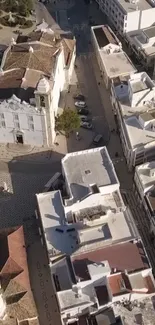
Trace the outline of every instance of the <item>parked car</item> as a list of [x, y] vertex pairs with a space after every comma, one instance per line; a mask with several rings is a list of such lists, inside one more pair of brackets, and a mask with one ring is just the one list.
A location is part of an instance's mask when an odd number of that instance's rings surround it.
[[89, 110], [85, 108], [77, 108], [77, 112], [79, 115], [83, 115], [87, 116], [89, 114]]
[[75, 104], [76, 107], [83, 108], [87, 107], [86, 102], [84, 101], [76, 101]]
[[103, 138], [104, 137], [100, 134], [99, 134], [95, 135], [95, 136], [93, 140], [93, 144], [98, 145], [101, 141], [102, 143]]
[[73, 98], [78, 101], [85, 101], [85, 96], [81, 94], [78, 94], [73, 97]]
[[89, 122], [89, 120], [90, 120], [88, 116], [84, 115], [81, 115], [80, 118], [82, 122]]
[[93, 125], [91, 123], [87, 122], [81, 122], [80, 125], [80, 127], [91, 130], [93, 127]]

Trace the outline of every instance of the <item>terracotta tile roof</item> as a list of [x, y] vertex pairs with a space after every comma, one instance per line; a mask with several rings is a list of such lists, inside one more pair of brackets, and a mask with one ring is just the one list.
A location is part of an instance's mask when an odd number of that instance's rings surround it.
[[11, 47], [7, 54], [3, 68], [4, 73], [0, 75], [0, 89], [17, 89], [21, 87], [26, 88], [36, 88], [37, 84], [42, 76], [51, 77], [52, 72], [55, 66], [57, 54], [62, 47], [63, 46], [66, 66], [69, 66], [71, 61], [72, 55], [75, 45], [75, 40], [71, 39], [61, 39], [60, 35], [51, 34], [38, 31], [37, 32], [33, 32], [27, 36], [19, 35], [17, 39], [16, 44]]
[[136, 243], [129, 242], [106, 247], [92, 251], [82, 254], [73, 256], [72, 259], [76, 275], [82, 279], [88, 279], [88, 274], [87, 265], [96, 262], [102, 262], [106, 260], [109, 262], [111, 269], [116, 269], [117, 271], [124, 272], [126, 269], [129, 273], [131, 271], [145, 269], [149, 267], [148, 261], [141, 243]]
[[20, 86], [25, 73], [25, 69], [12, 69], [14, 70], [6, 71], [0, 75], [0, 87], [1, 89], [14, 88], [19, 88]]
[[29, 291], [30, 289], [29, 275], [28, 272], [27, 259], [25, 247], [25, 242], [24, 238], [23, 227], [20, 227], [13, 230], [11, 229], [5, 230], [5, 234], [2, 229], [2, 231], [0, 231], [0, 237], [6, 239], [7, 237], [7, 241], [5, 241], [5, 247], [3, 244], [3, 250], [7, 252], [6, 257], [8, 253], [8, 258], [6, 258], [3, 268], [1, 270], [0, 275], [1, 279], [9, 277], [9, 279], [13, 277], [16, 282], [21, 285], [24, 289], [24, 290]]
[[27, 69], [25, 73], [24, 78], [22, 81], [21, 88], [25, 88], [30, 87], [35, 89], [36, 88], [39, 81], [42, 77], [43, 76], [47, 77], [46, 75], [39, 71]]
[[[19, 227], [13, 228], [8, 229], [0, 230], [0, 261], [3, 260], [1, 264], [0, 278], [1, 284], [7, 304], [7, 312], [6, 325], [14, 325], [14, 319], [19, 319], [20, 320], [35, 317], [37, 314], [36, 309], [31, 290], [30, 285], [28, 268], [27, 261], [27, 257], [26, 253], [24, 236], [23, 227]], [[0, 321], [0, 325], [6, 323]]]
[[30, 45], [26, 43], [27, 44], [21, 45], [16, 45], [12, 47], [8, 53], [3, 69], [5, 72], [5, 70], [18, 69], [24, 69], [29, 68], [29, 69], [41, 71], [47, 75], [51, 75], [55, 62], [56, 58], [56, 54], [55, 56], [56, 49], [45, 45], [36, 44], [31, 46], [33, 48], [33, 52], [29, 52], [30, 46]]
[[61, 42], [64, 48], [64, 53], [66, 66], [68, 66], [70, 63], [74, 49], [76, 43], [74, 39], [71, 39], [61, 38], [61, 36], [56, 34], [49, 34], [51, 33], [37, 31], [30, 34], [26, 37], [20, 36], [18, 37], [16, 42], [18, 43], [22, 43], [38, 41], [42, 43], [47, 44], [55, 48], [61, 48]]
[[148, 293], [154, 293], [155, 292], [155, 288], [153, 283], [153, 279], [152, 281], [151, 276], [147, 275], [149, 276], [144, 277], [144, 282], [146, 286], [148, 289]]
[[116, 295], [127, 293], [130, 289], [131, 291], [131, 286], [128, 278], [124, 273], [120, 273], [118, 274], [114, 274], [108, 277], [108, 280], [113, 297], [114, 296], [118, 296]]
[[117, 46], [118, 42], [117, 40], [116, 42], [116, 37], [114, 33], [112, 31], [108, 25], [104, 25], [102, 28], [106, 38], [107, 38], [108, 42], [114, 44], [116, 44]]
[[74, 39], [67, 39], [63, 38], [62, 40], [62, 44], [64, 49], [64, 53], [65, 61], [66, 66], [69, 66], [71, 61], [72, 55], [74, 50], [75, 44], [76, 43]]

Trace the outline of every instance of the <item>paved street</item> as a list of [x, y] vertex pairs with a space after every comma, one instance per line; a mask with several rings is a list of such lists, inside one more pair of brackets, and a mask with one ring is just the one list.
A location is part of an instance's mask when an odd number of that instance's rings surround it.
[[[65, 107], [73, 107], [73, 102], [72, 95], [78, 91], [81, 92], [86, 96], [89, 109], [91, 113], [94, 126], [93, 132], [81, 129], [80, 134], [82, 138], [78, 143], [75, 138], [75, 133], [70, 137], [65, 148], [66, 139], [58, 135], [58, 139], [59, 146], [54, 148], [55, 154], [50, 151], [37, 153], [35, 147], [31, 153], [23, 153], [12, 152], [13, 161], [11, 161], [11, 152], [3, 149], [1, 159], [4, 154], [10, 162], [8, 164], [2, 161], [0, 163], [0, 186], [3, 186], [5, 181], [9, 189], [9, 193], [0, 192], [0, 210], [1, 214], [0, 225], [2, 227], [12, 226], [20, 224], [24, 222], [26, 237], [28, 257], [32, 287], [39, 313], [40, 325], [60, 325], [60, 320], [55, 295], [50, 280], [50, 273], [47, 264], [46, 255], [41, 245], [36, 222], [32, 217], [36, 206], [35, 193], [42, 191], [43, 187], [48, 180], [56, 171], [60, 170], [60, 161], [66, 151], [73, 151], [90, 148], [94, 133], [99, 133], [103, 134], [104, 142], [107, 146], [112, 159], [121, 184], [121, 188], [128, 192], [125, 198], [130, 206], [145, 244], [155, 271], [155, 252], [150, 243], [148, 235], [149, 226], [147, 220], [143, 215], [142, 210], [137, 204], [131, 191], [132, 185], [132, 173], [128, 173], [125, 160], [123, 156], [120, 140], [116, 131], [116, 127], [111, 105], [109, 92], [105, 89], [93, 49], [89, 43], [90, 37], [89, 17], [92, 16], [95, 23], [102, 24], [106, 22], [105, 18], [101, 12], [97, 9], [95, 2], [88, 6], [81, 0], [76, 1], [72, 0], [59, 2], [52, 0], [47, 7], [51, 14], [50, 15], [44, 5], [36, 0], [36, 15], [38, 24], [43, 19], [56, 31], [72, 29], [76, 36], [77, 40], [77, 57], [76, 62], [77, 66], [75, 79], [75, 83], [72, 87], [65, 100]], [[114, 157], [117, 150], [119, 157]], [[111, 132], [114, 128], [115, 132]]]

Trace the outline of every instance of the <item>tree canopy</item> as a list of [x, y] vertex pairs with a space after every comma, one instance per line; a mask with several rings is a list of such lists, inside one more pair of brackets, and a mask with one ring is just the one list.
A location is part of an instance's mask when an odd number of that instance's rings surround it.
[[1, 6], [3, 10], [9, 12], [9, 11], [18, 13], [19, 15], [28, 16], [33, 8], [33, 4], [32, 0], [17, 0], [19, 1], [11, 0], [6, 0], [2, 2], [1, 1]]
[[68, 135], [74, 130], [79, 128], [80, 126], [80, 120], [79, 116], [76, 111], [73, 111], [69, 109], [65, 109], [62, 114], [57, 116], [56, 119], [56, 131], [61, 131], [65, 132], [66, 136], [70, 136]]

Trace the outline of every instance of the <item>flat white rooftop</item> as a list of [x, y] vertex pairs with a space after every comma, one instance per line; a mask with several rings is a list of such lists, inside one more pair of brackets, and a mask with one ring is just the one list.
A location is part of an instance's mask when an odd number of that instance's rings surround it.
[[61, 311], [64, 311], [71, 308], [76, 307], [80, 307], [80, 306], [84, 308], [84, 306], [90, 306], [95, 304], [97, 298], [96, 295], [93, 285], [88, 285], [88, 286], [82, 289], [80, 294], [79, 295], [76, 289], [77, 288], [64, 291], [58, 292], [57, 293], [58, 298]]
[[45, 236], [48, 252], [52, 255], [56, 255], [62, 253], [70, 254], [76, 249], [77, 245], [77, 231], [74, 229], [74, 231], [70, 233], [67, 229], [73, 228], [66, 224], [65, 215], [63, 204], [60, 191], [51, 191], [51, 192], [36, 194], [37, 202], [40, 215]]
[[154, 115], [155, 103], [155, 85], [154, 81], [150, 79], [146, 72], [139, 72], [141, 73], [137, 73], [133, 74], [130, 78], [116, 78], [114, 81], [113, 88], [114, 92], [114, 96], [118, 99], [120, 108], [122, 114], [125, 118], [128, 117], [139, 114], [148, 112], [153, 115]]
[[138, 51], [141, 47], [141, 49], [146, 56], [148, 56], [153, 57], [155, 54], [155, 45], [154, 47], [155, 39], [155, 26], [150, 26], [150, 27], [143, 29], [130, 32], [127, 33], [127, 37], [131, 44], [135, 46]]
[[73, 201], [75, 202], [82, 199], [86, 196], [91, 193], [90, 185], [95, 184], [100, 188], [110, 185], [119, 184], [119, 183], [114, 167], [107, 151], [106, 147], [97, 148], [67, 154], [62, 160], [62, 169], [66, 179], [70, 194], [70, 197], [73, 197]]
[[124, 120], [124, 121], [130, 144], [133, 149], [135, 148], [139, 148], [137, 147], [146, 145], [155, 146], [155, 132], [152, 128], [152, 131], [151, 128], [147, 129], [147, 128], [144, 129], [141, 125], [137, 116], [132, 116], [125, 119]]
[[74, 203], [72, 206], [65, 206], [65, 210], [66, 214], [70, 212], [71, 211], [76, 214], [77, 211], [80, 215], [80, 211], [85, 210], [83, 209], [91, 208], [95, 210], [95, 207], [103, 207], [102, 211], [103, 211], [106, 215], [107, 211], [117, 212], [124, 208], [125, 208], [124, 203], [123, 201], [120, 193], [119, 190], [118, 190], [111, 193], [104, 194], [102, 193], [98, 193], [91, 195], [89, 195], [79, 202]]
[[[61, 254], [65, 254], [70, 255], [81, 251], [81, 252], [109, 245], [109, 244], [121, 242], [139, 237], [137, 230], [129, 210], [127, 210], [117, 195], [115, 199], [116, 193], [109, 195], [109, 201], [107, 194], [104, 201], [104, 196], [100, 193], [92, 194], [92, 202], [94, 196], [102, 196], [103, 201], [96, 198], [96, 205], [79, 206], [79, 209], [74, 207], [73, 212], [71, 206], [63, 207], [63, 206], [59, 190], [51, 192], [36, 194], [38, 206], [48, 250], [50, 257]], [[67, 223], [68, 213], [74, 216], [71, 223]], [[112, 205], [112, 199], [113, 198], [114, 202]], [[107, 206], [104, 205], [105, 202]]]
[[108, 75], [110, 79], [115, 78], [119, 76], [125, 75], [129, 75], [134, 73], [137, 71], [136, 69], [129, 58], [126, 53], [122, 51], [117, 53], [105, 54], [105, 52], [101, 50], [100, 51], [100, 55], [103, 62], [103, 64]]
[[90, 244], [90, 246], [96, 242], [96, 246], [98, 246], [97, 242], [100, 242], [100, 245], [105, 246], [104, 241], [114, 242], [118, 242], [123, 239], [127, 240], [132, 238], [134, 234], [133, 230], [127, 222], [124, 212], [120, 212], [115, 214], [110, 212], [106, 215], [100, 218], [100, 219], [90, 223], [88, 228], [84, 228], [78, 231], [81, 245], [82, 244]]
[[132, 3], [132, 1], [121, 0], [117, 0], [118, 2], [126, 12], [131, 12], [136, 11], [136, 7], [138, 6], [138, 10], [142, 10], [140, 11], [146, 10], [152, 8], [151, 4], [148, 4], [150, 3], [146, 0], [141, 0], [137, 1], [137, 4]]
[[138, 175], [141, 182], [142, 187], [143, 185], [144, 192], [150, 190], [153, 186], [154, 188], [155, 182], [155, 161], [151, 161], [138, 166], [136, 166], [136, 171]]
[[78, 255], [85, 252], [97, 249], [121, 242], [121, 243], [139, 237], [139, 234], [136, 227], [131, 214], [127, 208], [125, 211], [121, 212], [113, 213], [109, 212], [108, 215], [101, 217], [100, 220], [96, 220], [87, 224], [87, 227], [83, 227], [83, 228], [78, 230], [79, 238], [82, 244], [74, 251], [73, 255]]

